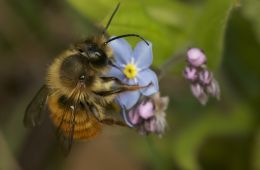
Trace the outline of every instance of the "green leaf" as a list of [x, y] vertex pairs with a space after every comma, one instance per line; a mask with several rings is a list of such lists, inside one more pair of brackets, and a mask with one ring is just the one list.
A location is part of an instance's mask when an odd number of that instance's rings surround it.
[[[121, 2], [121, 7], [108, 30], [111, 35], [118, 35], [128, 33], [136, 33], [141, 35], [153, 42], [154, 52], [154, 65], [158, 66], [161, 64], [174, 53], [179, 50], [187, 47], [191, 45], [199, 47], [204, 49], [209, 58], [209, 65], [215, 68], [219, 65], [221, 58], [223, 37], [228, 14], [235, 1], [233, 0], [203, 1], [198, 4], [178, 1], [162, 0], [130, 0]], [[104, 26], [110, 16], [114, 8], [118, 2], [118, 0], [97, 0], [93, 1], [81, 0], [68, 0], [68, 2], [84, 16], [98, 22], [101, 20]], [[132, 44], [138, 40], [130, 40]]]
[[234, 87], [233, 90], [237, 90], [237, 92], [245, 97], [250, 100], [253, 100], [257, 107], [259, 106], [260, 92], [259, 93], [260, 80], [259, 76], [260, 72], [259, 63], [256, 57], [259, 53], [260, 44], [254, 31], [254, 23], [249, 21], [244, 15], [243, 17], [241, 10], [235, 10], [230, 20], [228, 28], [226, 32], [226, 38], [224, 55], [223, 62], [223, 69], [227, 72], [226, 76], [230, 82], [232, 82]]
[[260, 1], [258, 0], [244, 0], [242, 3], [242, 9], [243, 13], [248, 20], [250, 20], [253, 25], [254, 30], [256, 33], [258, 40], [259, 44], [260, 42], [260, 22], [259, 18], [260, 14]]
[[227, 114], [220, 114], [224, 111], [221, 108], [217, 109], [213, 106], [212, 110], [208, 110], [207, 114], [200, 119], [190, 124], [190, 126], [183, 130], [178, 137], [174, 140], [173, 147], [173, 155], [175, 159], [181, 168], [182, 169], [191, 169], [195, 170], [197, 169], [201, 169], [197, 160], [198, 156], [198, 152], [203, 143], [207, 138], [217, 136], [221, 136], [239, 134], [247, 134], [253, 127], [252, 123], [254, 119], [251, 113], [251, 109], [247, 106], [241, 103], [239, 103], [232, 108]]

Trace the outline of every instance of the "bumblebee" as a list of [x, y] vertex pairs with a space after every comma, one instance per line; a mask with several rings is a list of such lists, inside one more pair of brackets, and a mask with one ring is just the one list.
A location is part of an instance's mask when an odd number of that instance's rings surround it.
[[114, 16], [118, 9], [120, 4], [118, 4], [108, 22], [103, 32], [98, 35], [87, 38], [85, 41], [74, 44], [73, 47], [66, 50], [60, 55], [56, 57], [47, 70], [46, 83], [42, 87], [28, 106], [25, 112], [24, 123], [26, 127], [34, 127], [39, 125], [42, 123], [44, 115], [48, 112], [49, 116], [57, 130], [57, 137], [62, 142], [64, 150], [65, 148], [67, 153], [70, 149], [74, 140], [83, 140], [92, 138], [99, 134], [102, 128], [102, 124], [126, 126], [123, 122], [119, 120], [113, 119], [106, 113], [108, 105], [112, 104], [116, 96], [121, 92], [137, 90], [144, 87], [136, 85], [128, 85], [123, 83], [118, 79], [114, 77], [108, 77], [104, 76], [113, 64], [113, 55], [112, 51], [108, 45], [110, 42], [116, 39], [129, 36], [135, 36], [140, 38], [146, 42], [142, 37], [136, 34], [126, 34], [109, 39], [107, 35], [107, 30]]

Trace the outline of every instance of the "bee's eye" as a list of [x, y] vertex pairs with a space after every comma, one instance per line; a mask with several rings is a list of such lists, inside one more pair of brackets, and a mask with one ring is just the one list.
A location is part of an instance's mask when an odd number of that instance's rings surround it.
[[88, 46], [86, 47], [87, 51], [92, 51], [92, 52], [96, 50], [97, 48], [97, 47], [91, 44], [90, 45], [86, 45]]
[[95, 54], [95, 55], [99, 57], [101, 57], [101, 53], [97, 51], [93, 53]]
[[81, 53], [85, 52], [84, 51], [84, 50], [80, 48], [77, 50]]
[[79, 78], [79, 80], [85, 80], [86, 76], [85, 75], [81, 75]]

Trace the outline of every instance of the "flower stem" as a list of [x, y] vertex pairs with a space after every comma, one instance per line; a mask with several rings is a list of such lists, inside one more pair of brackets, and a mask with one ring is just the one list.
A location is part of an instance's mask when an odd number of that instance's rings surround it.
[[152, 138], [148, 138], [150, 137], [146, 138], [146, 141], [148, 149], [150, 153], [149, 152], [150, 158], [151, 158], [154, 165], [154, 169], [158, 170], [163, 169], [165, 169], [165, 164], [163, 162], [162, 156], [160, 154], [157, 149], [156, 149], [152, 140]]
[[181, 62], [185, 60], [185, 54], [182, 50], [181, 52], [179, 52], [173, 55], [159, 67], [158, 79], [161, 80], [170, 69], [174, 66], [175, 66]]

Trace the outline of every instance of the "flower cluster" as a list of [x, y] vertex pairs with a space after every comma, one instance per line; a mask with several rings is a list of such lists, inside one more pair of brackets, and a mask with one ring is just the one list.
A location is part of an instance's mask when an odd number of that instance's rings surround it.
[[207, 69], [206, 64], [206, 57], [204, 53], [201, 49], [196, 48], [192, 48], [187, 51], [187, 61], [188, 65], [186, 67], [184, 71], [184, 77], [191, 83], [190, 87], [193, 94], [199, 101], [202, 105], [206, 104], [208, 100], [208, 96], [212, 96], [217, 98], [218, 100], [220, 97], [220, 89], [218, 83], [215, 79], [212, 72]]
[[149, 97], [144, 98], [134, 107], [129, 111], [129, 117], [128, 119], [131, 124], [137, 127], [139, 132], [142, 134], [156, 133], [157, 135], [161, 136], [161, 134], [163, 134], [167, 123], [165, 118], [166, 116], [165, 110], [166, 110], [168, 106], [169, 98], [167, 97], [160, 97], [160, 93], [159, 92]]
[[145, 134], [152, 133], [163, 134], [166, 123], [165, 116], [165, 112], [164, 112], [167, 107], [168, 102], [168, 98], [161, 98], [159, 94], [159, 88], [157, 75], [149, 68], [151, 66], [153, 58], [152, 45], [149, 41], [147, 45], [144, 41], [140, 41], [133, 50], [126, 40], [122, 39], [118, 39], [110, 42], [110, 47], [112, 48], [115, 59], [113, 66], [110, 71], [108, 75], [111, 76], [116, 77], [126, 84], [131, 85], [138, 85], [144, 87], [146, 87], [136, 91], [126, 92], [119, 94], [117, 98], [116, 97], [117, 102], [121, 107], [121, 112], [126, 123], [131, 127], [137, 128], [140, 133]]

